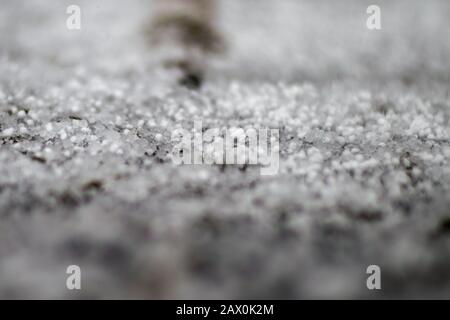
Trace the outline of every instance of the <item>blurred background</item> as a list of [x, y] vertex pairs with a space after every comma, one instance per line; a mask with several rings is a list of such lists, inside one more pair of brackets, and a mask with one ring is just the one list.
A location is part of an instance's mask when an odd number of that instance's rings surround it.
[[[222, 58], [216, 72], [220, 77], [295, 80], [329, 80], [347, 76], [370, 78], [403, 78], [430, 77], [434, 79], [448, 79], [450, 45], [448, 39], [449, 25], [448, 18], [450, 7], [446, 1], [437, 0], [427, 1], [376, 1], [382, 11], [382, 31], [371, 31], [366, 28], [367, 8], [373, 2], [347, 0], [340, 3], [323, 0], [319, 1], [219, 0], [216, 7], [216, 23], [228, 42], [228, 54]], [[39, 1], [7, 1], [2, 3], [1, 35], [2, 53], [14, 59], [48, 62], [63, 66], [72, 66], [81, 63], [118, 71], [144, 69], [153, 52], [145, 47], [146, 41], [142, 28], [152, 16], [155, 7], [153, 1], [131, 0], [126, 5], [118, 1], [61, 1], [45, 4]], [[82, 10], [82, 32], [67, 31], [65, 8], [71, 4], [78, 4]]]

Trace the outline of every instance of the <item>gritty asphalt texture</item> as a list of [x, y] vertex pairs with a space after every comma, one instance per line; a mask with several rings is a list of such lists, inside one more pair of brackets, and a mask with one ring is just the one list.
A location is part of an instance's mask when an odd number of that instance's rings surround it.
[[[382, 9], [382, 31], [370, 31], [365, 28], [367, 1], [220, 1], [217, 23], [227, 42], [227, 51], [210, 61], [203, 88], [194, 91], [175, 85], [172, 73], [159, 68], [153, 48], [148, 47], [142, 31], [152, 10], [150, 1], [46, 1], [2, 0], [0, 15], [0, 298], [301, 298], [450, 298], [450, 8], [449, 1], [378, 1]], [[175, 165], [171, 159], [171, 132], [180, 127], [190, 128], [197, 119], [207, 128], [275, 128], [280, 130], [280, 167], [277, 175], [262, 177], [257, 166]], [[70, 4], [80, 4], [83, 13], [81, 31], [67, 31], [65, 8]], [[65, 288], [67, 265], [80, 265], [82, 272], [82, 290], [70, 291]], [[381, 266], [382, 289], [371, 291], [366, 288], [366, 267], [373, 264]]]

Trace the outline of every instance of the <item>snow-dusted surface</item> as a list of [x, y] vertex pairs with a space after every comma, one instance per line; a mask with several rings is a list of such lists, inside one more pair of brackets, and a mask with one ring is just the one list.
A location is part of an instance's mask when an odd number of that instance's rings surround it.
[[[172, 75], [155, 67], [152, 49], [147, 47], [141, 30], [151, 10], [149, 1], [75, 1], [1, 0], [0, 23], [0, 298], [325, 298], [450, 297], [450, 19], [449, 1], [377, 1], [382, 8], [383, 30], [376, 32], [365, 29], [367, 1], [250, 1], [222, 0], [218, 20], [228, 42], [228, 52], [212, 64], [204, 87], [196, 93], [173, 85]], [[281, 150], [279, 175], [261, 178], [257, 167], [175, 166], [168, 155], [171, 132], [180, 125], [191, 127], [195, 119], [210, 127], [267, 127], [280, 129]], [[65, 10], [68, 4], [82, 5], [82, 31], [67, 31]], [[65, 286], [66, 268], [73, 263], [82, 268], [82, 291], [68, 291]], [[382, 267], [382, 291], [366, 290], [366, 266], [374, 264]]]

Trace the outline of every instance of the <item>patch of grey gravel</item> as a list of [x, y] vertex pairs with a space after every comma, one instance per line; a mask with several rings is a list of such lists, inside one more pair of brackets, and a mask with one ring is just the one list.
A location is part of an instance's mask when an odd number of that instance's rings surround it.
[[[221, 1], [219, 22], [228, 40], [228, 53], [212, 63], [203, 88], [195, 92], [174, 85], [171, 74], [156, 67], [151, 50], [144, 45], [141, 29], [150, 10], [142, 1], [19, 1], [5, 0], [0, 13], [0, 235], [0, 298], [449, 298], [450, 291], [450, 101], [449, 97], [450, 45], [448, 39], [450, 3], [443, 1], [382, 1], [383, 31], [371, 32], [365, 28], [365, 1]], [[171, 159], [171, 133], [179, 127], [192, 127], [195, 120], [201, 120], [204, 127], [276, 128], [280, 130], [280, 166], [278, 175], [262, 177], [257, 167], [175, 165]], [[65, 6], [78, 2], [83, 10], [83, 29], [75, 32], [65, 29]], [[82, 271], [82, 291], [68, 291], [65, 286], [67, 265], [78, 264]], [[366, 267], [373, 264], [381, 266], [382, 290], [369, 291], [366, 286]]]

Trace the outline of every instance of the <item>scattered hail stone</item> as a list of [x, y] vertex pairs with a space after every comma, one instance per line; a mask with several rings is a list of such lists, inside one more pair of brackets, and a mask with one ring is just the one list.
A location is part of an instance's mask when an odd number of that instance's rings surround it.
[[9, 136], [13, 135], [14, 131], [14, 128], [10, 128], [3, 130], [2, 135], [5, 136]]
[[23, 118], [27, 115], [26, 114], [24, 110], [20, 110], [17, 114], [18, 118]]
[[162, 140], [163, 136], [159, 133], [158, 132], [155, 136], [155, 140], [159, 142]]
[[60, 134], [60, 138], [63, 140], [65, 140], [67, 137], [67, 133], [63, 130], [61, 130], [59, 134]]

